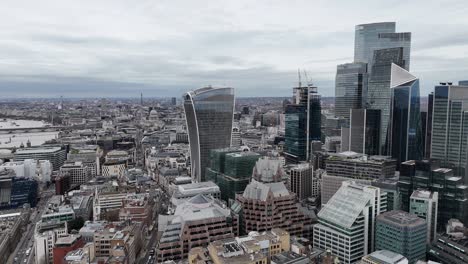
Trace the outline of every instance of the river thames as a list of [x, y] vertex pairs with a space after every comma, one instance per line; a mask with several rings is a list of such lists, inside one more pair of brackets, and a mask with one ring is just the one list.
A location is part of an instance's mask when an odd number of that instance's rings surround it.
[[[49, 140], [56, 138], [58, 136], [58, 132], [35, 132], [33, 133], [22, 133], [4, 134], [0, 134], [0, 148], [19, 147], [23, 143], [25, 147], [28, 140], [29, 140], [32, 146], [37, 146], [42, 144]], [[0, 130], [4, 129], [13, 128], [24, 128], [43, 127], [50, 124], [42, 121], [32, 120], [25, 120], [5, 119], [1, 118], [0, 121]]]

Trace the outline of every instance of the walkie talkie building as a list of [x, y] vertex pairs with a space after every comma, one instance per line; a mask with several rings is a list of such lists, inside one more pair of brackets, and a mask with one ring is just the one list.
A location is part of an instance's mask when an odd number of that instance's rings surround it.
[[209, 158], [210, 150], [224, 148], [231, 146], [231, 136], [233, 119], [234, 103], [234, 88], [217, 88], [207, 87], [185, 93], [183, 97], [184, 101], [184, 108], [186, 116], [188, 133], [189, 136], [191, 168], [192, 177], [199, 182], [205, 181], [205, 170], [209, 164]]

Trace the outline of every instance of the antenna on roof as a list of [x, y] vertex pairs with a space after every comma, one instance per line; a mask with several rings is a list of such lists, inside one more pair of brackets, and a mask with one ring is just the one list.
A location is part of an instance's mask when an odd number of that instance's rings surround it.
[[302, 86], [301, 81], [301, 75], [299, 67], [298, 70], [298, 79], [299, 83], [298, 87], [301, 87]]

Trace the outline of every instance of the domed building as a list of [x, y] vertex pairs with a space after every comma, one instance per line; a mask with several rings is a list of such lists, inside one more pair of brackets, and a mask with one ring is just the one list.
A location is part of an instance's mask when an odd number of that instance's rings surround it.
[[159, 120], [158, 116], [158, 112], [154, 109], [153, 108], [150, 112], [148, 119], [150, 121], [157, 121]]

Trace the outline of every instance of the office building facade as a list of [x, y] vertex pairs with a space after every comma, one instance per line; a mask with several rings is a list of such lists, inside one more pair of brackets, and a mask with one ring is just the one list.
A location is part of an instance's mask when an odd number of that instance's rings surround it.
[[407, 70], [410, 68], [410, 57], [411, 35], [409, 32], [399, 33], [395, 32], [395, 22], [384, 22], [382, 23], [377, 23], [357, 25], [355, 33], [355, 53], [354, 62], [360, 62], [367, 63], [368, 74], [369, 76], [365, 107], [369, 109], [381, 109], [380, 142], [380, 154], [385, 155], [391, 155], [388, 149], [390, 142], [389, 133], [390, 113], [391, 101], [392, 97], [390, 88], [391, 68], [391, 64], [394, 63]]
[[412, 75], [408, 71], [393, 63], [391, 65], [391, 74], [390, 87], [392, 90], [392, 100], [391, 105], [389, 137], [390, 141], [388, 147], [392, 157], [397, 160], [397, 166], [407, 160], [419, 160], [423, 158], [423, 147], [420, 104], [419, 87], [419, 79]]
[[191, 164], [191, 172], [194, 179], [200, 182], [205, 180], [205, 170], [209, 165], [209, 158], [210, 150], [229, 147], [231, 144], [231, 139], [234, 105], [234, 88], [217, 88], [208, 87], [189, 92], [184, 95], [184, 108], [186, 116], [189, 137]]
[[388, 250], [405, 256], [409, 261], [409, 263], [415, 263], [419, 260], [425, 260], [426, 256], [426, 247], [427, 225], [426, 221], [415, 215], [403, 211], [396, 210], [390, 211], [377, 216], [376, 225], [376, 250]]
[[286, 173], [288, 176], [288, 189], [292, 192], [296, 194], [299, 200], [303, 200], [312, 197], [312, 191], [314, 174], [313, 167], [308, 163], [300, 163], [286, 168]]
[[298, 87], [293, 88], [294, 93], [293, 98], [293, 103], [286, 106], [285, 113], [285, 139], [284, 152], [287, 161], [291, 163], [297, 163], [300, 161], [308, 160], [310, 157], [310, 145], [313, 140], [321, 140], [321, 98], [317, 91], [317, 87], [310, 85], [303, 87], [300, 82]]
[[292, 235], [299, 236], [303, 236], [310, 239], [312, 235], [312, 224], [316, 221], [309, 215], [304, 213], [301, 208], [296, 202], [296, 195], [288, 191], [283, 182], [267, 183], [259, 182], [253, 179], [250, 184], [246, 187], [244, 193], [236, 195], [236, 202], [230, 207], [234, 213], [239, 214], [240, 230], [241, 234], [247, 234], [252, 231], [262, 232], [270, 230], [273, 228], [280, 228], [287, 231]]
[[468, 161], [467, 156], [468, 132], [468, 86], [457, 86], [450, 83], [442, 83], [441, 85], [435, 86], [433, 102], [432, 140], [431, 147], [431, 158], [437, 159], [441, 160], [442, 167], [452, 168], [456, 176], [462, 176], [466, 185], [468, 181], [466, 166]]
[[42, 160], [48, 160], [51, 162], [53, 170], [55, 171], [59, 170], [64, 163], [66, 159], [66, 151], [64, 147], [46, 146], [39, 146], [41, 147], [27, 148], [21, 148], [16, 150], [14, 157], [15, 161], [23, 161], [27, 159]]
[[335, 116], [344, 118], [349, 120], [350, 116], [350, 109], [361, 109], [363, 105], [363, 92], [365, 92], [367, 88], [367, 63], [348, 63], [346, 64], [338, 65], [335, 82]]
[[351, 151], [371, 155], [379, 155], [380, 137], [380, 110], [372, 109], [350, 109], [350, 117], [349, 126], [343, 126], [341, 136], [341, 151]]
[[413, 192], [410, 198], [410, 213], [416, 215], [422, 219], [426, 220], [427, 226], [427, 244], [433, 243], [436, 238], [437, 225], [438, 205], [438, 201], [439, 197], [437, 192], [432, 192], [424, 190], [417, 190]]
[[332, 254], [338, 256], [340, 263], [356, 263], [360, 261], [362, 257], [374, 251], [374, 240], [375, 220], [377, 216], [386, 211], [386, 195], [379, 190], [381, 189], [371, 186], [361, 185], [354, 182], [344, 182], [342, 186], [337, 192], [322, 209], [318, 214], [318, 224], [314, 225], [313, 240], [313, 247], [325, 250], [331, 250]]

